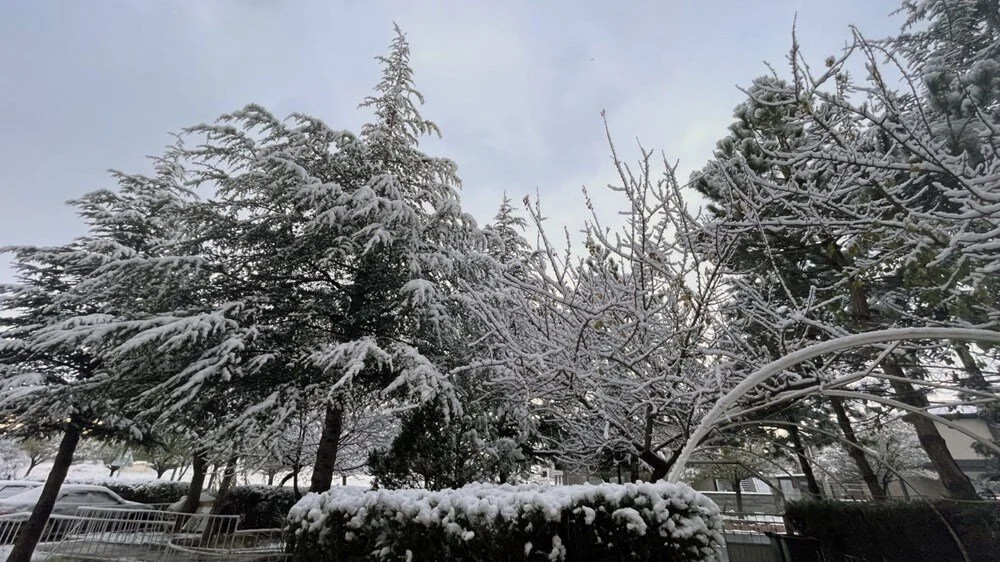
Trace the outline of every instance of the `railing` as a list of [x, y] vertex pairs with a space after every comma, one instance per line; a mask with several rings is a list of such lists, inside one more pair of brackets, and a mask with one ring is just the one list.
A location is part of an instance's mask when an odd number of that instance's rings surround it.
[[[36, 552], [53, 559], [87, 560], [176, 561], [264, 561], [288, 560], [280, 529], [271, 529], [240, 531], [238, 527], [239, 517], [234, 515], [188, 514], [157, 510], [135, 510], [116, 508], [80, 507], [76, 516], [52, 516], [48, 522]], [[12, 542], [28, 514], [10, 519], [9, 529], [0, 522], [0, 542], [0, 552]]]
[[[72, 531], [82, 522], [82, 518], [74, 516], [52, 515], [43, 528], [40, 543], [57, 541], [63, 536]], [[18, 513], [0, 517], [0, 548], [0, 552], [6, 552], [16, 539], [17, 535], [28, 519], [31, 513]]]
[[786, 533], [783, 515], [777, 514], [723, 513], [723, 533], [727, 536], [763, 537], [763, 542], [768, 543], [766, 533]]
[[777, 514], [739, 513], [723, 513], [723, 537], [726, 543], [726, 551], [728, 562], [781, 562], [776, 553], [770, 535], [783, 534], [786, 530], [783, 517]]

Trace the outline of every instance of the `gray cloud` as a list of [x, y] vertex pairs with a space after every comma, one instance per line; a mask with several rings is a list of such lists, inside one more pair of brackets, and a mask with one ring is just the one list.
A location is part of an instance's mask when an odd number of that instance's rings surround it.
[[[148, 170], [146, 157], [170, 141], [168, 133], [255, 101], [282, 116], [296, 110], [316, 115], [335, 127], [356, 129], [366, 116], [355, 107], [379, 77], [373, 57], [384, 51], [395, 19], [409, 35], [418, 86], [427, 98], [424, 115], [440, 124], [445, 138], [426, 142], [427, 151], [457, 160], [464, 183], [464, 204], [481, 222], [490, 219], [504, 190], [516, 198], [539, 191], [555, 225], [579, 226], [584, 207], [579, 192], [584, 183], [596, 192], [613, 177], [599, 113], [605, 108], [623, 155], [635, 157], [635, 138], [680, 160], [683, 177], [708, 157], [742, 95], [735, 87], [766, 71], [763, 59], [781, 66], [789, 45], [792, 16], [798, 11], [799, 33], [808, 54], [820, 60], [843, 45], [850, 22], [876, 37], [894, 32], [900, 22], [887, 16], [897, 5], [895, 1], [649, 2], [330, 2], [312, 0], [296, 2], [5, 2], [0, 31], [0, 161], [0, 244], [56, 244], [82, 232], [82, 226], [63, 202], [92, 189], [111, 186], [104, 169]], [[10, 269], [0, 260], [0, 283], [12, 280]], [[610, 196], [598, 194], [599, 205], [614, 208]]]

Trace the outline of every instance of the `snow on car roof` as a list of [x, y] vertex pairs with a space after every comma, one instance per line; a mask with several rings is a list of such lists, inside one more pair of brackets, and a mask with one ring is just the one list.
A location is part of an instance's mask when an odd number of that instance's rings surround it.
[[[37, 502], [43, 490], [42, 485], [37, 487], [4, 499], [0, 502], [9, 502], [13, 503], [28, 502]], [[60, 493], [88, 491], [97, 491], [110, 494], [116, 498], [120, 498], [113, 492], [106, 487], [95, 485], [86, 485], [70, 484], [61, 486]]]

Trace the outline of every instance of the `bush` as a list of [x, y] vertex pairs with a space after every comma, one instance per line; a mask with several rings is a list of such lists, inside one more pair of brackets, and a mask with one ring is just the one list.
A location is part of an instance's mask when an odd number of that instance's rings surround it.
[[694, 561], [713, 559], [716, 545], [721, 542], [719, 510], [711, 500], [682, 484], [655, 483], [614, 485], [546, 487], [474, 484], [457, 490], [363, 490], [338, 488], [322, 494], [308, 494], [289, 513], [289, 547], [295, 560], [559, 560], [592, 561], [639, 560]]
[[298, 499], [292, 489], [283, 487], [255, 485], [253, 486], [238, 486], [230, 488], [220, 500], [220, 515], [241, 515], [239, 529], [252, 529], [279, 528], [283, 526], [288, 513]]
[[947, 521], [961, 541], [970, 561], [996, 560], [1000, 547], [1000, 504], [995, 502], [963, 503], [940, 500], [932, 502], [868, 502], [806, 501], [790, 502], [786, 508], [786, 517], [795, 530], [819, 540], [825, 551], [835, 559], [842, 559], [845, 555], [875, 561], [934, 562], [965, 559], [942, 518]]

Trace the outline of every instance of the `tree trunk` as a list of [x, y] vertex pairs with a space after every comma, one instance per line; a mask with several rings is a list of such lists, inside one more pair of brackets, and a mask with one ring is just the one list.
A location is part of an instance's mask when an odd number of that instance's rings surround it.
[[[967, 475], [959, 468], [934, 422], [925, 416], [908, 413], [905, 418], [916, 430], [921, 445], [931, 461], [943, 485], [951, 498], [965, 500], [980, 500], [979, 496]], [[930, 405], [926, 397], [910, 383], [902, 380], [892, 380], [891, 384], [899, 401], [916, 408], [925, 409]], [[891, 360], [885, 360], [881, 368], [890, 376], [902, 378], [906, 376], [899, 364]]]
[[35, 460], [36, 459], [30, 459], [29, 461], [29, 465], [23, 477], [27, 478], [34, 468], [41, 464], [40, 462]]
[[873, 498], [878, 501], [886, 500], [886, 492], [880, 485], [877, 475], [871, 466], [857, 438], [843, 404], [843, 400], [837, 396], [830, 399], [839, 425], [847, 442], [846, 449], [849, 455], [854, 461]]
[[[342, 476], [342, 486], [347, 486], [348, 475], [344, 474]], [[505, 479], [502, 483], [506, 483]]]
[[900, 477], [899, 482], [901, 486], [903, 496], [906, 501], [911, 499], [907, 484], [905, 480]]
[[736, 503], [736, 514], [743, 514], [743, 503], [742, 490], [739, 479], [731, 480], [731, 484], [735, 493]]
[[220, 467], [217, 463], [211, 465], [209, 469], [209, 478], [207, 486], [207, 490], [212, 490]]
[[793, 425], [788, 427], [793, 447], [801, 469], [806, 479], [807, 485], [807, 494], [812, 499], [821, 499], [822, 495], [819, 485], [816, 479], [809, 461], [797, 427]]
[[671, 465], [664, 459], [658, 455], [647, 449], [640, 453], [640, 459], [652, 469], [652, 473], [650, 478], [651, 482], [656, 482], [666, 477]]
[[195, 513], [199, 505], [207, 471], [206, 453], [203, 451], [198, 451], [194, 453], [192, 461], [192, 479], [185, 500], [180, 509], [180, 513]]
[[34, 549], [39, 541], [53, 509], [61, 486], [72, 463], [74, 453], [81, 436], [81, 429], [77, 423], [70, 421], [61, 440], [57, 453], [53, 461], [53, 466], [47, 478], [38, 501], [28, 519], [21, 528], [14, 545], [8, 557], [6, 562], [30, 562]]
[[279, 487], [283, 487], [288, 481], [293, 479], [293, 478], [297, 472], [297, 470], [292, 470], [294, 471], [290, 472], [281, 479], [278, 485]]
[[680, 453], [680, 449], [674, 450], [669, 458], [665, 459], [659, 455], [647, 449], [640, 453], [639, 458], [652, 468], [652, 474], [650, 478], [650, 482], [656, 482], [665, 478], [670, 469], [676, 461]]
[[269, 486], [273, 486], [274, 480], [276, 475], [277, 474], [273, 472], [269, 472], [267, 475], [267, 485]]
[[971, 353], [967, 344], [963, 342], [954, 342], [954, 349], [959, 357], [967, 376], [964, 385], [969, 388], [974, 390], [983, 391], [989, 390], [989, 384], [985, 378], [981, 369]]
[[[908, 414], [905, 418], [915, 427], [920, 442], [939, 475], [942, 483], [952, 498], [959, 499], [980, 499], [969, 479], [958, 467], [933, 421], [923, 416]], [[852, 310], [859, 325], [864, 326], [870, 322], [871, 316], [868, 304], [866, 287], [858, 280], [851, 285]], [[913, 384], [899, 380], [890, 382], [902, 402], [921, 409], [927, 408], [929, 404], [925, 396], [914, 389]], [[881, 367], [887, 375], [906, 379], [906, 373], [892, 358], [883, 361]], [[832, 255], [835, 265], [842, 268], [849, 262], [831, 241], [831, 247], [837, 251]], [[965, 349], [967, 357], [963, 358], [961, 350], [956, 348], [968, 371], [970, 364], [966, 364], [965, 359], [972, 359], [971, 354]], [[978, 370], [973, 360], [970, 365]], [[974, 371], [970, 377], [976, 379]]]
[[163, 475], [163, 474], [169, 469], [165, 467], [161, 469], [153, 469], [155, 470], [157, 475], [156, 477], [157, 479], [161, 479]]
[[639, 478], [639, 455], [630, 455], [629, 464], [629, 482], [637, 482]]
[[323, 492], [329, 490], [332, 484], [333, 475], [338, 453], [339, 443], [342, 429], [343, 411], [340, 407], [327, 406], [325, 414], [323, 430], [318, 448], [311, 481], [310, 492]]
[[[228, 519], [209, 518], [202, 533], [201, 544], [205, 546], [216, 546], [220, 537], [231, 535], [236, 529], [234, 522]], [[220, 514], [225, 496], [231, 487], [236, 475], [236, 466], [238, 457], [234, 455], [227, 460], [219, 485], [218, 491], [210, 513], [212, 515]]]
[[234, 455], [227, 460], [213, 507], [210, 514], [218, 514], [222, 504], [222, 500], [231, 487], [235, 479], [236, 473], [236, 468], [238, 457]]

